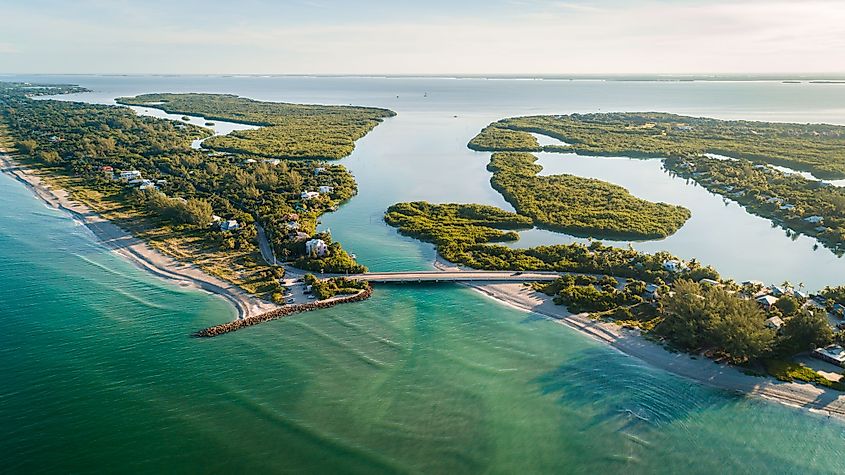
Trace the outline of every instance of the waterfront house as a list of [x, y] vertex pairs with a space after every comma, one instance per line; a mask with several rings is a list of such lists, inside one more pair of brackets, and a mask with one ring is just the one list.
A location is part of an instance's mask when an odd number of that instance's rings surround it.
[[803, 220], [811, 224], [821, 224], [824, 220], [825, 219], [821, 216], [815, 215], [807, 217]]
[[667, 260], [663, 262], [662, 267], [664, 270], [675, 273], [680, 271], [685, 268], [683, 262], [676, 260]]
[[787, 287], [775, 285], [771, 287], [771, 294], [777, 297], [780, 297], [791, 293], [791, 289]]
[[793, 210], [795, 209], [795, 205], [786, 203], [780, 206], [780, 210]]
[[319, 197], [320, 193], [319, 192], [311, 191], [305, 191], [301, 193], [301, 199], [306, 200], [310, 200]]
[[768, 310], [772, 308], [779, 299], [777, 297], [770, 295], [767, 295], [756, 298], [756, 302], [760, 304], [764, 309]]
[[771, 329], [778, 330], [784, 325], [784, 321], [778, 316], [774, 316], [765, 320], [764, 323], [766, 327]]
[[332, 192], [333, 191], [333, 187], [329, 186], [319, 186], [318, 188], [318, 192], [322, 194], [327, 194]]
[[311, 256], [321, 257], [325, 256], [328, 252], [328, 247], [326, 243], [321, 239], [313, 239], [306, 242], [306, 255]]
[[241, 227], [237, 220], [232, 219], [230, 220], [222, 221], [220, 224], [220, 231], [233, 231], [238, 229]]
[[838, 345], [832, 345], [822, 348], [818, 348], [813, 351], [812, 356], [821, 360], [826, 361], [841, 367], [845, 367], [845, 349]]

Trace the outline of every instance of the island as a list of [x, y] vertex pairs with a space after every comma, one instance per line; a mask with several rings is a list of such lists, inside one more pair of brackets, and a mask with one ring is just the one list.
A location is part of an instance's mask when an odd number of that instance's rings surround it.
[[[647, 113], [613, 113], [515, 117], [498, 121], [484, 128], [468, 145], [472, 150], [498, 152], [573, 152], [580, 155], [621, 156], [662, 159], [667, 170], [696, 182], [713, 192], [740, 203], [751, 213], [768, 218], [789, 231], [812, 236], [839, 256], [845, 254], [845, 188], [825, 181], [845, 178], [845, 127], [833, 125], [732, 121], [651, 112]], [[540, 134], [561, 140], [561, 144], [541, 146], [532, 133]], [[519, 210], [518, 202], [493, 176], [493, 185]], [[682, 215], [677, 209], [665, 224], [677, 222]], [[552, 205], [536, 205], [541, 212], [552, 213]], [[532, 201], [528, 192], [518, 197]], [[538, 215], [538, 211], [532, 210], [523, 214]], [[650, 219], [651, 213], [644, 213], [643, 219]], [[570, 232], [564, 225], [559, 230]], [[605, 237], [594, 232], [593, 237]]]

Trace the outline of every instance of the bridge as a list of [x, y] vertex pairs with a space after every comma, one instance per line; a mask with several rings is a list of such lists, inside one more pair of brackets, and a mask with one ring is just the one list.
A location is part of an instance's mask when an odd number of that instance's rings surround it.
[[519, 282], [552, 281], [559, 277], [559, 273], [528, 271], [524, 272], [504, 271], [487, 271], [471, 270], [461, 271], [456, 270], [452, 271], [420, 271], [398, 272], [376, 272], [343, 276], [350, 279], [366, 281], [374, 283], [427, 283], [450, 282]]

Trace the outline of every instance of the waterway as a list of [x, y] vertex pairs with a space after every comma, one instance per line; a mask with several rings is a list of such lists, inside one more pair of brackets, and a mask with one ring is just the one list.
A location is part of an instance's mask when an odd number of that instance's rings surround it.
[[[0, 316], [6, 329], [0, 336], [0, 462], [8, 471], [91, 471], [102, 466], [128, 471], [490, 472], [647, 473], [839, 473], [845, 466], [845, 424], [818, 415], [709, 388], [648, 367], [550, 321], [510, 309], [459, 286], [381, 287], [371, 300], [257, 326], [212, 340], [189, 339], [190, 331], [232, 319], [232, 309], [221, 299], [161, 282], [101, 248], [86, 230], [64, 214], [46, 207], [17, 182], [0, 175]], [[716, 117], [845, 124], [845, 88], [773, 82], [694, 82], [536, 81], [418, 78], [374, 78], [105, 76], [26, 77], [22, 80], [78, 83], [95, 91], [71, 98], [111, 104], [115, 97], [156, 92], [227, 92], [265, 100], [383, 106], [399, 112], [357, 143], [355, 154], [343, 161], [358, 178], [361, 193], [322, 223], [372, 270], [428, 269], [434, 257], [432, 246], [399, 236], [380, 219], [385, 208], [394, 202], [416, 199], [508, 205], [489, 185], [488, 154], [466, 150], [466, 142], [487, 123], [512, 115], [623, 110], [654, 110]], [[643, 249], [662, 248], [715, 265], [726, 275], [811, 282], [820, 268], [834, 284], [845, 279], [841, 260], [824, 261], [808, 242], [787, 238], [783, 231], [741, 216], [742, 210], [662, 172], [657, 161], [541, 155], [546, 171], [600, 176], [628, 187], [637, 196], [685, 204], [694, 216], [676, 236], [659, 242], [633, 244]], [[570, 238], [546, 233], [537, 243]], [[725, 221], [746, 231], [735, 233], [717, 224]], [[765, 266], [753, 259], [768, 254]], [[534, 238], [523, 232], [523, 245]]]

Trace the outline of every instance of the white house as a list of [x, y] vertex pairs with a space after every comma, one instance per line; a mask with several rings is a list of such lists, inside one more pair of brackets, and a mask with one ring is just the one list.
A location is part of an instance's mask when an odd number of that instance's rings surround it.
[[155, 189], [157, 188], [154, 182], [150, 180], [146, 179], [142, 180], [139, 186], [139, 190]]
[[721, 285], [722, 284], [717, 281], [712, 279], [704, 278], [699, 281], [700, 284], [710, 286], [716, 287], [720, 287]]
[[328, 247], [326, 243], [321, 239], [312, 239], [307, 241], [305, 246], [306, 250], [306, 254], [309, 256], [313, 255], [317, 257], [321, 257], [325, 256], [328, 252]]
[[786, 203], [780, 206], [780, 209], [783, 210], [793, 210], [795, 209], [795, 205]]
[[314, 170], [314, 175], [316, 176], [320, 174], [321, 173], [326, 171], [326, 168], [322, 167], [316, 167]]
[[119, 179], [127, 181], [141, 178], [141, 172], [136, 170], [129, 170], [127, 171], [121, 171], [119, 175]]
[[679, 272], [685, 268], [683, 262], [676, 260], [665, 260], [662, 265], [663, 269], [670, 272]]
[[280, 164], [282, 160], [278, 159], [264, 159], [263, 162], [271, 165], [276, 166]]
[[301, 193], [301, 199], [306, 200], [310, 200], [319, 197], [320, 193], [319, 192], [311, 191], [305, 191]]
[[757, 298], [756, 301], [767, 310], [771, 308], [778, 300], [778, 298], [771, 295], [766, 295]]
[[812, 224], [821, 224], [824, 220], [823, 216], [813, 215], [815, 216], [811, 216], [804, 218], [804, 222], [805, 221]]
[[332, 192], [333, 191], [333, 187], [329, 186], [319, 186], [318, 188], [318, 192], [322, 194], [327, 194]]
[[236, 230], [240, 228], [240, 223], [233, 219], [232, 220], [228, 220], [220, 222], [220, 230], [225, 231], [232, 231]]

